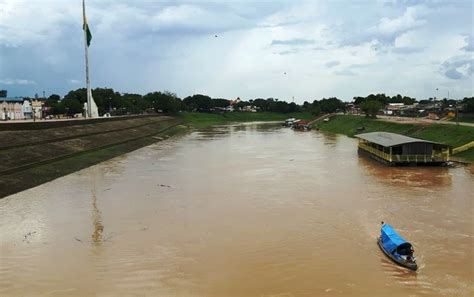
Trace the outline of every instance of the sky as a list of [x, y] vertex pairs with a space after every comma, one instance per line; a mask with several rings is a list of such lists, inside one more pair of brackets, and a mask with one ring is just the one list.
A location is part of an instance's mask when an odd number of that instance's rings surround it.
[[[436, 97], [460, 98], [473, 96], [474, 45], [473, 0], [431, 1], [414, 0], [332, 1], [214, 1], [86, 0], [86, 9], [92, 40], [89, 50], [91, 87], [108, 87], [120, 92], [145, 94], [152, 91], [170, 91], [182, 98], [198, 93], [217, 98], [236, 99], [272, 98], [300, 103], [323, 98], [336, 97], [349, 102], [355, 96], [366, 96], [372, 93], [400, 94], [421, 99]], [[9, 96], [29, 96], [55, 93], [61, 95], [85, 85], [84, 36], [82, 28], [82, 0], [0, 0], [0, 89], [7, 89]]]

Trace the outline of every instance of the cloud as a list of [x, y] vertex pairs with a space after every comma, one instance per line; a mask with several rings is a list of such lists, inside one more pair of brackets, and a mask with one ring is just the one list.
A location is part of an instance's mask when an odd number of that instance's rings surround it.
[[451, 79], [458, 80], [467, 77], [472, 76], [474, 69], [474, 60], [471, 55], [464, 55], [462, 56], [456, 56], [444, 62], [441, 66], [441, 71], [446, 77]]
[[295, 54], [299, 52], [299, 50], [297, 49], [290, 49], [292, 50], [287, 50], [279, 52], [277, 53], [280, 55], [286, 55]]
[[393, 47], [392, 50], [392, 52], [400, 54], [407, 54], [418, 53], [423, 52], [425, 48], [423, 47]]
[[78, 84], [82, 83], [82, 81], [75, 79], [68, 79], [66, 80], [68, 84]]
[[[460, 58], [449, 58], [472, 53], [472, 33], [467, 25], [472, 22], [471, 4], [466, 1], [430, 2], [395, 0], [390, 5], [379, 1], [246, 1], [240, 2], [219, 0], [211, 1], [178, 0], [173, 1], [87, 0], [88, 20], [94, 37], [89, 51], [91, 83], [93, 87], [111, 87], [120, 92], [146, 93], [151, 91], [168, 89], [183, 97], [205, 90], [210, 96], [229, 98], [241, 97], [312, 98], [334, 96], [351, 98], [353, 94], [374, 92], [401, 93], [421, 97], [428, 95], [429, 84], [449, 85], [454, 95], [466, 96], [472, 93], [472, 81], [466, 78], [472, 75], [472, 57], [465, 55]], [[65, 94], [71, 89], [83, 85], [84, 63], [81, 1], [57, 0], [42, 1], [36, 0], [0, 0], [0, 79], [11, 95], [30, 96], [40, 90], [49, 93]], [[393, 80], [393, 73], [408, 73], [411, 80]], [[318, 88], [314, 88], [314, 80], [321, 82]], [[339, 88], [342, 83], [348, 88]]]
[[25, 79], [15, 79], [7, 78], [5, 79], [0, 79], [0, 84], [11, 85], [36, 85], [38, 84], [34, 81]]
[[446, 77], [450, 78], [451, 79], [461, 79], [463, 76], [463, 74], [459, 72], [454, 68], [450, 68], [452, 69], [449, 69], [444, 73]]
[[407, 7], [403, 15], [395, 18], [389, 18], [385, 17], [381, 19], [377, 27], [378, 33], [389, 38], [393, 38], [401, 33], [405, 32], [411, 29], [424, 25], [426, 22], [426, 20], [420, 18], [426, 8], [422, 6], [410, 6], [412, 7]]
[[332, 61], [325, 63], [325, 66], [329, 68], [335, 67], [336, 66], [340, 64], [340, 61]]
[[311, 39], [301, 39], [295, 38], [297, 39], [281, 40], [272, 40], [271, 45], [286, 45], [293, 46], [310, 45], [315, 43], [315, 41]]
[[348, 69], [343, 69], [345, 70], [342, 70], [334, 72], [336, 75], [341, 76], [353, 76], [357, 75], [356, 73]]
[[463, 50], [472, 52], [473, 50], [474, 52], [474, 36], [472, 35], [467, 35], [469, 36], [465, 36], [465, 40], [467, 44], [467, 45], [461, 48]]
[[396, 38], [409, 31], [423, 26], [427, 24], [427, 20], [423, 18], [428, 14], [429, 9], [423, 5], [407, 6], [401, 15], [390, 17], [385, 16], [377, 20], [376, 24], [359, 28], [360, 24], [347, 22], [348, 24], [338, 29], [342, 31], [344, 38], [341, 43], [344, 45], [355, 45], [371, 41], [376, 41], [384, 44], [385, 45], [391, 45], [395, 42]]

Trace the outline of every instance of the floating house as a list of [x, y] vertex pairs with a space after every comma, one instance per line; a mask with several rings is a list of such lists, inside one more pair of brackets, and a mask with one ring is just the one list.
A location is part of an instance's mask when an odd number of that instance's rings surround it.
[[413, 138], [398, 134], [386, 132], [373, 132], [354, 135], [359, 139], [358, 152], [361, 154], [366, 155], [383, 163], [391, 165], [442, 165], [449, 161], [449, 155], [450, 147], [446, 145], [424, 140]]

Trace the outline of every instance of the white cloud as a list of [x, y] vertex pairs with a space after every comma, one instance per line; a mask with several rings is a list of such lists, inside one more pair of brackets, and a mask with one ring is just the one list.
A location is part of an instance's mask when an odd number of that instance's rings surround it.
[[5, 79], [0, 79], [0, 84], [11, 85], [36, 85], [38, 84], [34, 81], [25, 79], [15, 79], [7, 78]]
[[75, 79], [68, 79], [66, 80], [68, 84], [81, 84], [82, 82], [82, 81]]
[[423, 10], [427, 8], [420, 6], [413, 6], [407, 8], [403, 15], [396, 18], [389, 18], [385, 17], [381, 19], [377, 28], [379, 33], [386, 36], [392, 36], [396, 34], [404, 32], [410, 29], [418, 27], [425, 24], [426, 20], [420, 18], [423, 14]]

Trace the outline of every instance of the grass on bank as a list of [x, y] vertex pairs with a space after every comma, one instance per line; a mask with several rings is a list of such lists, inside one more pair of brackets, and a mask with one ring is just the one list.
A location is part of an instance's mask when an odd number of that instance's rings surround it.
[[230, 112], [221, 114], [192, 112], [190, 113], [186, 112], [178, 115], [178, 117], [193, 127], [202, 128], [214, 125], [226, 124], [234, 122], [241, 122], [264, 121], [283, 121], [288, 118], [311, 119], [315, 117], [308, 113], [290, 113], [260, 112], [255, 113], [249, 112]]
[[[356, 134], [363, 133], [380, 131], [397, 133], [409, 136], [441, 143], [456, 147], [460, 146], [474, 140], [474, 128], [472, 127], [443, 124], [409, 124], [395, 123], [365, 118], [365, 117], [349, 115], [338, 115], [331, 118], [330, 122], [320, 122], [316, 125], [320, 130], [335, 133], [344, 134], [352, 137]], [[364, 131], [357, 131], [358, 127], [364, 127]]]
[[474, 148], [471, 148], [467, 150], [454, 155], [456, 157], [471, 161], [472, 162], [474, 162]]

